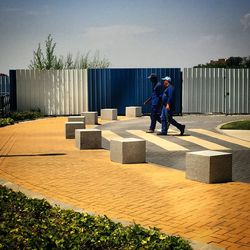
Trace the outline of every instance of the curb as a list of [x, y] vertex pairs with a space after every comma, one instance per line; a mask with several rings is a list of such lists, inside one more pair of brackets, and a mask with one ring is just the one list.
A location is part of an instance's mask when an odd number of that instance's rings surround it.
[[[245, 140], [236, 136], [232, 135], [229, 133], [227, 133], [223, 131], [224, 129], [219, 128], [226, 124], [233, 122], [235, 121], [231, 121], [229, 122], [228, 122], [220, 124], [217, 126], [216, 125], [216, 129], [215, 127], [216, 131], [224, 135], [234, 138], [238, 139], [248, 142], [250, 141], [246, 140]], [[243, 121], [242, 119], [241, 120], [237, 120], [234, 122], [239, 121]], [[231, 129], [226, 129], [227, 131]], [[236, 131], [240, 131], [242, 130], [238, 130]]]

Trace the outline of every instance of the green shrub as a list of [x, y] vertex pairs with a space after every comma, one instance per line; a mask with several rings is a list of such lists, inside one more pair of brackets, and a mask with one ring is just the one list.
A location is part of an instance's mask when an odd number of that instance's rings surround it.
[[192, 249], [188, 242], [176, 236], [168, 236], [162, 233], [156, 228], [150, 229], [146, 229], [137, 224], [129, 226], [124, 226], [120, 223], [115, 223], [105, 216], [92, 216], [86, 213], [81, 213], [70, 210], [63, 210], [58, 207], [52, 207], [46, 200], [30, 199], [20, 192], [15, 192], [0, 185], [0, 249], [101, 249], [125, 249], [129, 250], [138, 249], [165, 249], [188, 250]]
[[32, 120], [37, 119], [44, 116], [42, 114], [40, 111], [41, 110], [34, 110], [34, 111], [16, 112], [10, 112], [1, 116], [0, 117], [0, 127], [3, 126], [9, 125], [14, 123], [15, 122], [27, 120]]
[[13, 112], [9, 113], [9, 115], [8, 116], [12, 118], [15, 121], [17, 121], [32, 120], [42, 117], [42, 114], [40, 112], [36, 111], [26, 111], [24, 112]]
[[4, 127], [5, 126], [14, 124], [14, 120], [11, 118], [0, 118], [0, 127]]

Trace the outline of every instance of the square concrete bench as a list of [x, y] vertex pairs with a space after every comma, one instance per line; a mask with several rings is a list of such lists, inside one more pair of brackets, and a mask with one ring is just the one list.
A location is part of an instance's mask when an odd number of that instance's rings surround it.
[[117, 120], [117, 109], [101, 109], [101, 119], [106, 120]]
[[138, 106], [132, 107], [132, 106], [130, 107], [126, 107], [126, 116], [129, 117], [141, 117], [142, 115], [142, 108]]
[[85, 124], [85, 116], [69, 116], [68, 118], [68, 122], [84, 122]]
[[81, 116], [85, 116], [85, 123], [91, 125], [98, 124], [98, 114], [95, 110], [94, 112], [81, 112]]
[[83, 122], [66, 122], [65, 125], [65, 135], [66, 139], [74, 139], [75, 137], [75, 130], [78, 129], [85, 129], [85, 123]]
[[102, 145], [102, 141], [101, 130], [97, 129], [77, 129], [75, 132], [75, 144], [78, 149], [100, 149]]
[[112, 139], [110, 142], [110, 157], [111, 161], [112, 161], [124, 164], [129, 163], [141, 163], [145, 162], [146, 158], [146, 141], [142, 139], [130, 138], [123, 138], [119, 139]]
[[186, 178], [189, 179], [194, 180], [205, 183], [220, 183], [232, 181], [232, 154], [230, 153], [220, 152], [216, 151], [204, 150], [206, 151], [190, 152], [186, 153]]

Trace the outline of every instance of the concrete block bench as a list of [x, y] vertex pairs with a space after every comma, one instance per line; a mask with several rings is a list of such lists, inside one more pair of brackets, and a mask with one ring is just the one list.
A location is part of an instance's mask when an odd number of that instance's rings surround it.
[[85, 129], [85, 123], [83, 122], [66, 122], [65, 125], [65, 135], [66, 139], [74, 139], [75, 137], [75, 130], [78, 129]]
[[78, 149], [100, 149], [102, 146], [102, 141], [101, 130], [97, 129], [77, 129], [75, 132], [75, 144]]
[[138, 106], [132, 107], [132, 106], [130, 107], [126, 107], [126, 116], [129, 117], [141, 117], [142, 115], [142, 108]]
[[232, 154], [230, 153], [220, 152], [216, 151], [204, 150], [206, 151], [190, 152], [186, 153], [186, 178], [189, 179], [194, 180], [205, 183], [220, 183], [232, 181]]
[[145, 162], [146, 158], [146, 141], [142, 139], [130, 138], [124, 138], [118, 139], [112, 139], [110, 142], [110, 157], [111, 161], [118, 162], [123, 164], [130, 163], [141, 163]]
[[69, 116], [68, 118], [68, 122], [84, 122], [85, 124], [85, 116]]
[[117, 109], [101, 109], [101, 119], [108, 120], [117, 120]]
[[95, 112], [81, 112], [81, 116], [85, 116], [85, 123], [91, 125], [98, 124], [98, 113], [94, 111]]

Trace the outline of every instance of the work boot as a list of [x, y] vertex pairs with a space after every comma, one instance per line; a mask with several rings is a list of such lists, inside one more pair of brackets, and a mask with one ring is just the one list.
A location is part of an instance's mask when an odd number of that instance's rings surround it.
[[157, 135], [162, 135], [166, 136], [168, 134], [165, 132], [158, 132]]
[[153, 132], [155, 131], [150, 129], [145, 132], [147, 133], [155, 133]]
[[182, 128], [180, 130], [180, 135], [183, 136], [185, 131], [185, 125], [182, 125]]

